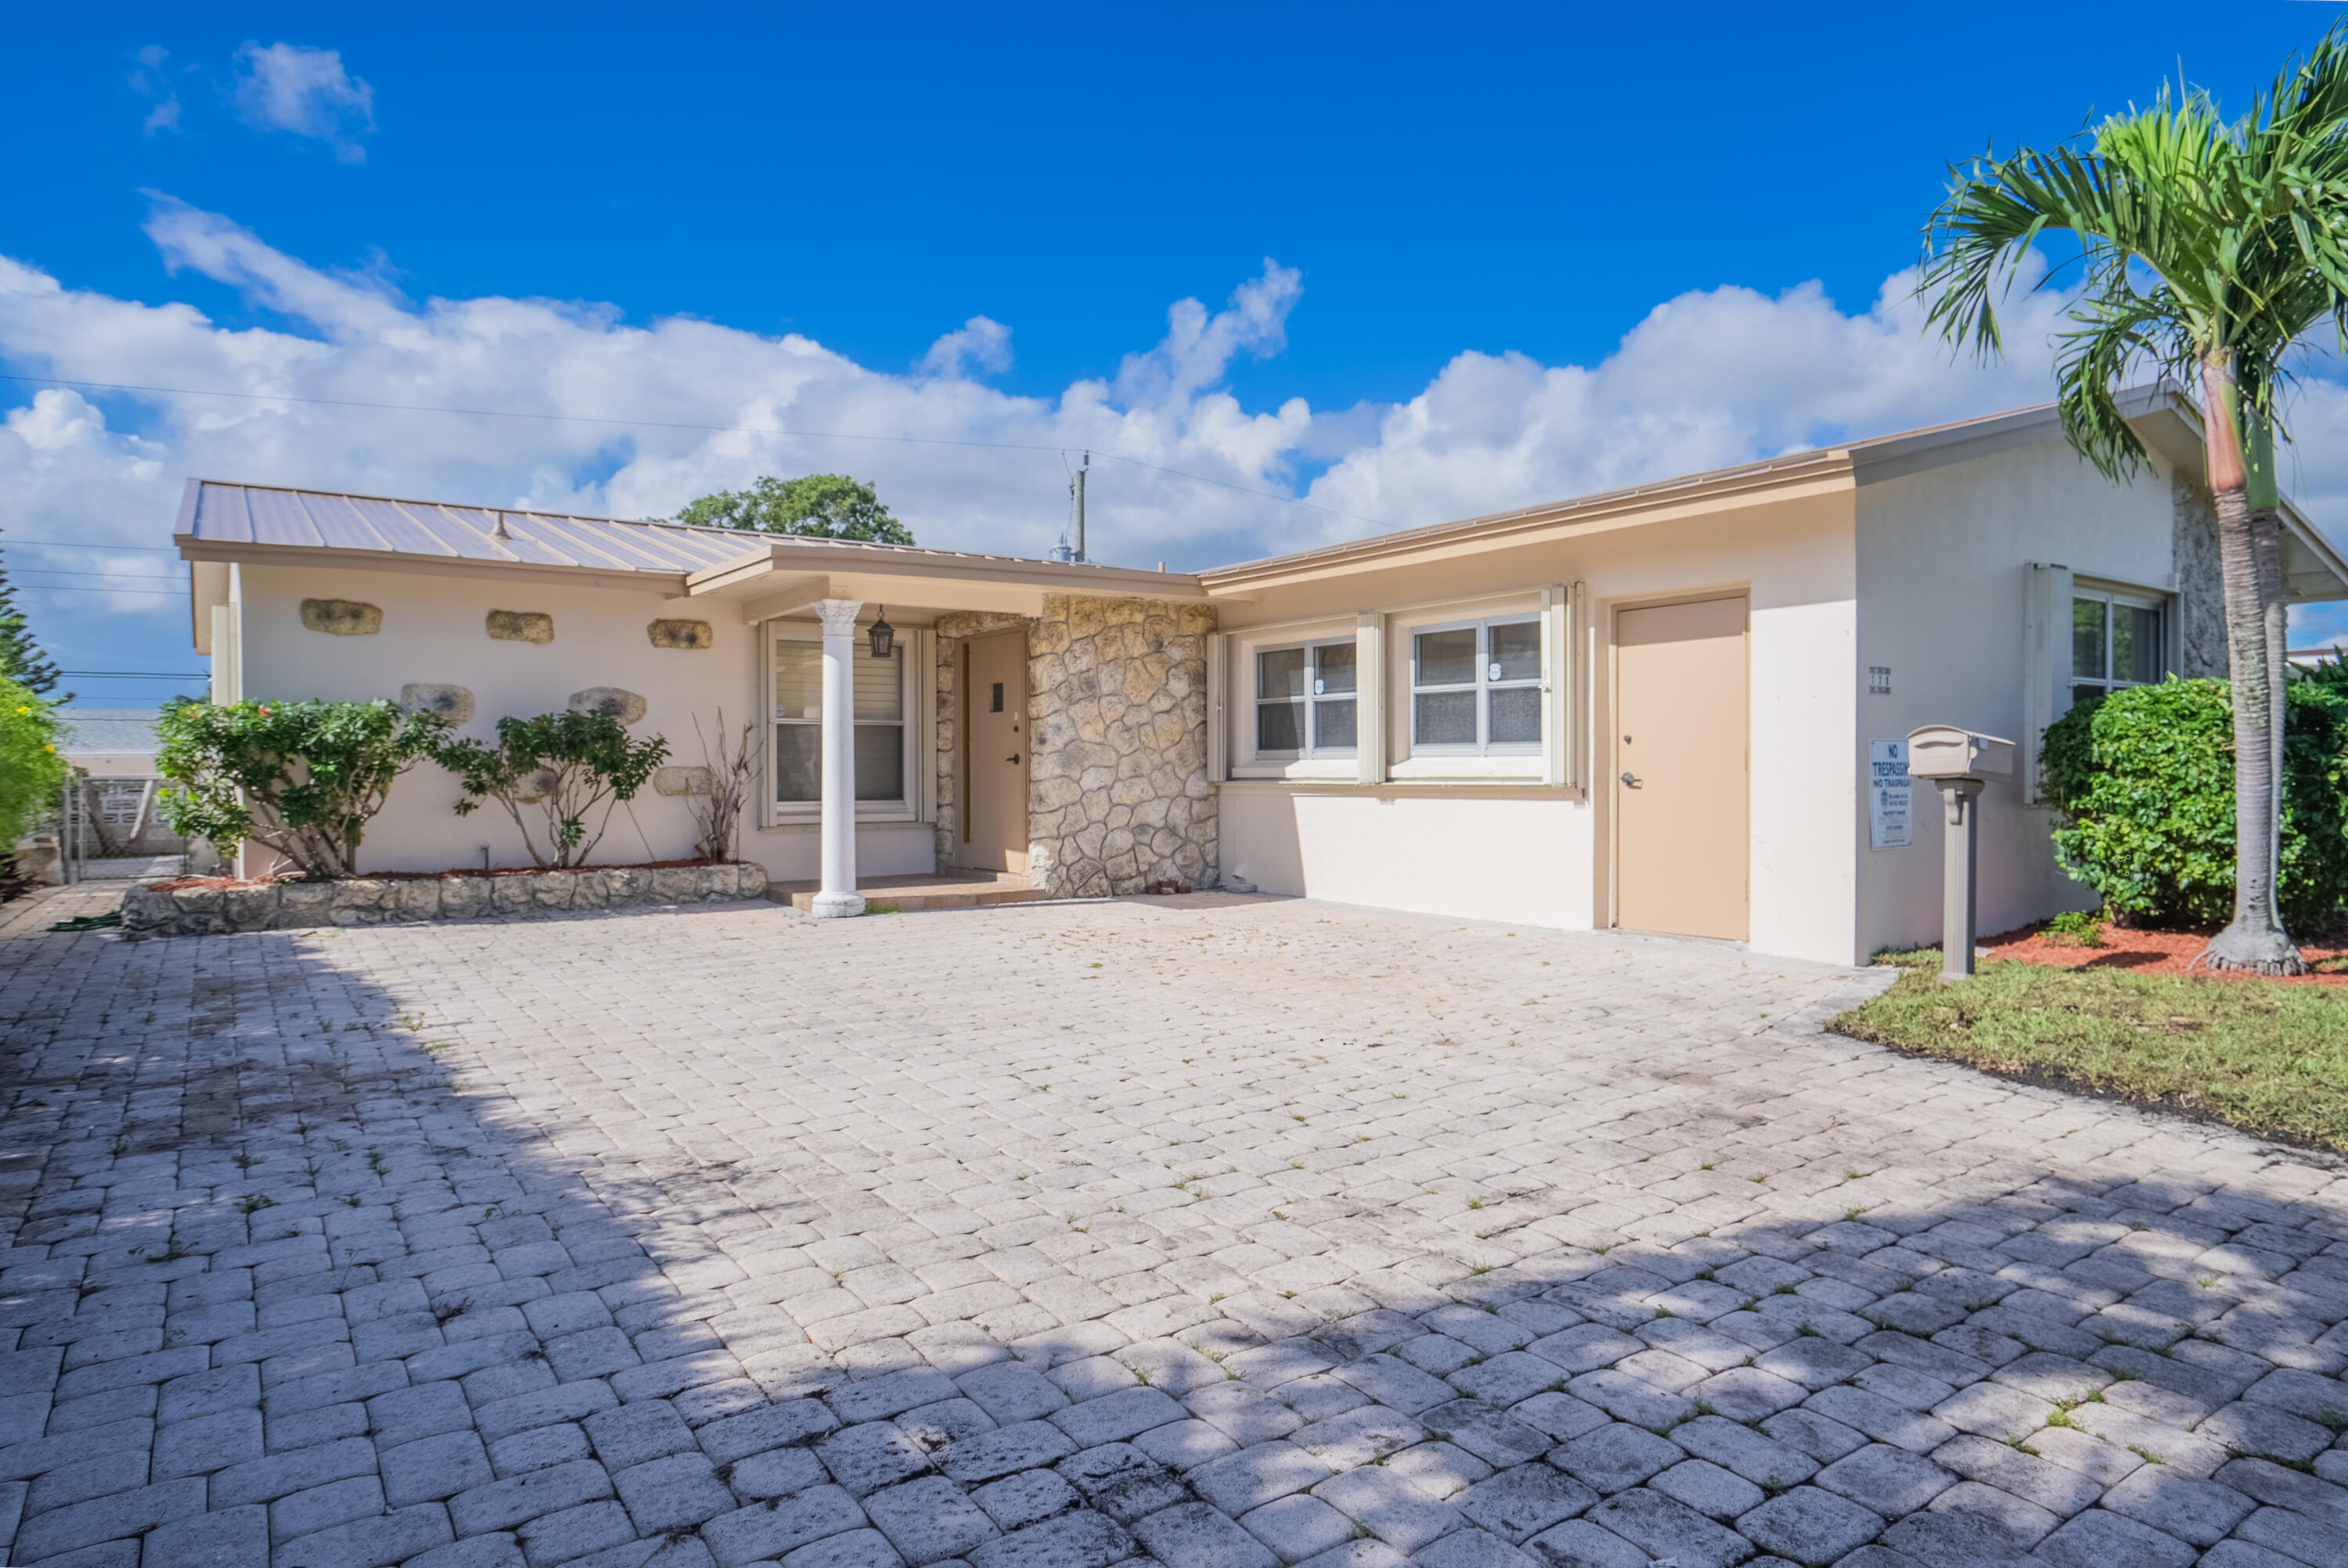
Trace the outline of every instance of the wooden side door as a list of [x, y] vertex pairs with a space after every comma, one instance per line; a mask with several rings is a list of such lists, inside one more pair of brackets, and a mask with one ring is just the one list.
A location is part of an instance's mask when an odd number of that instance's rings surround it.
[[1023, 874], [1028, 870], [1026, 653], [1025, 632], [1016, 630], [972, 640], [967, 645], [967, 663], [963, 688], [966, 802], [960, 866]]
[[1735, 939], [1749, 936], [1748, 603], [1738, 597], [1622, 610], [1616, 616], [1613, 795], [1616, 850], [1616, 925], [1637, 930]]

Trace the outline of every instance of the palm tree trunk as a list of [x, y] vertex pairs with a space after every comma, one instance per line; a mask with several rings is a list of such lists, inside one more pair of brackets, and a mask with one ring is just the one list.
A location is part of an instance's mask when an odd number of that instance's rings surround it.
[[2230, 362], [2215, 354], [2205, 364], [2205, 411], [2209, 478], [2216, 507], [2230, 661], [2236, 771], [2236, 886], [2234, 915], [2194, 963], [2215, 969], [2244, 969], [2274, 975], [2305, 973], [2306, 964], [2281, 925], [2278, 905], [2281, 709], [2281, 591], [2279, 518], [2270, 511], [2263, 521], [2251, 508], [2250, 477], [2240, 437], [2240, 415]]

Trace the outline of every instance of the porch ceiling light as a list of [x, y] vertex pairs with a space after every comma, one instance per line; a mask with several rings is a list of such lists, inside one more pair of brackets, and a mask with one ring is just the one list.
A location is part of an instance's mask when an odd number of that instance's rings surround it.
[[869, 630], [869, 635], [871, 657], [877, 660], [884, 660], [892, 656], [894, 630], [885, 620], [885, 606], [882, 606], [875, 621]]

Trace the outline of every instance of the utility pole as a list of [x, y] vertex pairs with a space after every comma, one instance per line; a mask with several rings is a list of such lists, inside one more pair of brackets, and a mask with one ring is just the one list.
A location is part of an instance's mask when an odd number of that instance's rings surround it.
[[1070, 487], [1073, 499], [1073, 513], [1071, 540], [1072, 547], [1071, 557], [1076, 561], [1082, 562], [1087, 560], [1086, 537], [1086, 485], [1089, 466], [1089, 452], [1084, 453], [1083, 465], [1072, 476]]

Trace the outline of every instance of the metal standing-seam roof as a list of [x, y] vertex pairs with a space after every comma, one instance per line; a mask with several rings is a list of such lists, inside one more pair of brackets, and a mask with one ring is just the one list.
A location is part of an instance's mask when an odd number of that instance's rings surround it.
[[724, 529], [220, 482], [191, 479], [174, 534], [180, 545], [254, 546], [331, 550], [592, 570], [685, 574], [739, 559], [766, 542], [758, 536]]
[[78, 709], [68, 707], [55, 712], [64, 732], [60, 750], [64, 755], [90, 754], [148, 753], [156, 751], [160, 743], [154, 728], [160, 713], [154, 710]]

